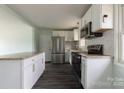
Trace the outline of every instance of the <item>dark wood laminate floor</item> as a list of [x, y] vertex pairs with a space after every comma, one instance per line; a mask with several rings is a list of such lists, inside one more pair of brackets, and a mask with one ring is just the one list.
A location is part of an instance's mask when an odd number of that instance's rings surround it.
[[71, 68], [70, 64], [55, 64], [47, 63], [46, 66], [46, 68], [43, 74], [36, 83], [33, 87], [33, 89], [82, 89], [81, 83], [79, 82], [74, 72], [73, 70], [72, 72], [72, 66]]

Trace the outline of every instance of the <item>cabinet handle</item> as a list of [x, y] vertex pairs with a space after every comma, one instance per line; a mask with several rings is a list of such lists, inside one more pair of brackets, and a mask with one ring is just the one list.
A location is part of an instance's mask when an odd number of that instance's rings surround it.
[[108, 16], [106, 13], [104, 16], [103, 14], [103, 24], [105, 22], [105, 18], [109, 17]]
[[33, 73], [35, 70], [35, 64], [33, 64]]

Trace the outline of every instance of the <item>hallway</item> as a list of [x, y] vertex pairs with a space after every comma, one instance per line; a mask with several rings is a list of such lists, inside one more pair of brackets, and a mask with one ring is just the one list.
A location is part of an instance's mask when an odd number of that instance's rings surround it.
[[70, 64], [56, 64], [46, 63], [46, 68], [44, 73], [39, 79], [33, 87], [33, 89], [82, 89], [82, 87], [75, 74], [72, 70], [72, 66], [71, 68]]

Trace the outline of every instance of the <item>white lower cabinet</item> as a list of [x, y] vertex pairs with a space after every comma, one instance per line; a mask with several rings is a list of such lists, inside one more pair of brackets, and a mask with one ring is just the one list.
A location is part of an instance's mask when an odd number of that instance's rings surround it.
[[112, 76], [112, 64], [111, 57], [105, 56], [101, 57], [103, 56], [99, 57], [82, 57], [81, 70], [81, 82], [84, 88], [87, 89], [107, 89], [105, 88], [111, 89], [112, 87], [112, 80], [111, 82]]
[[[42, 53], [40, 54], [35, 56], [28, 59], [25, 59], [24, 62], [24, 82], [23, 80], [24, 87], [22, 88], [29, 89], [33, 87], [33, 86], [37, 81], [42, 74], [45, 69], [45, 60], [44, 56], [45, 58], [44, 53]], [[26, 68], [25, 66], [26, 64]]]
[[45, 53], [43, 51], [42, 56], [42, 71], [45, 70]]
[[0, 60], [0, 89], [31, 89], [36, 82], [42, 74], [44, 72], [45, 68], [45, 53], [43, 52], [38, 54], [32, 54], [34, 55], [33, 57], [31, 52], [31, 55], [30, 53], [26, 54], [25, 53], [18, 56], [20, 57], [18, 58], [13, 59], [13, 55], [12, 58], [8, 59]]
[[32, 74], [33, 72], [32, 76], [33, 80], [32, 79], [33, 83], [32, 84], [34, 85], [39, 77], [39, 70], [40, 70], [38, 66], [39, 65], [38, 61], [34, 61], [36, 62], [32, 64]]
[[33, 71], [32, 67], [33, 69], [32, 65], [27, 66], [24, 70], [24, 88], [30, 89], [31, 87], [32, 89], [33, 83], [33, 79], [32, 75], [33, 77], [32, 69]]

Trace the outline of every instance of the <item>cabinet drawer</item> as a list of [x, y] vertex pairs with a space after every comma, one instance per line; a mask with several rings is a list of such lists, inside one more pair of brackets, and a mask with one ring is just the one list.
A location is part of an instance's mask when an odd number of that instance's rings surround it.
[[26, 59], [22, 62], [24, 62], [24, 68], [32, 64], [33, 64], [34, 60], [35, 61], [34, 57]]

